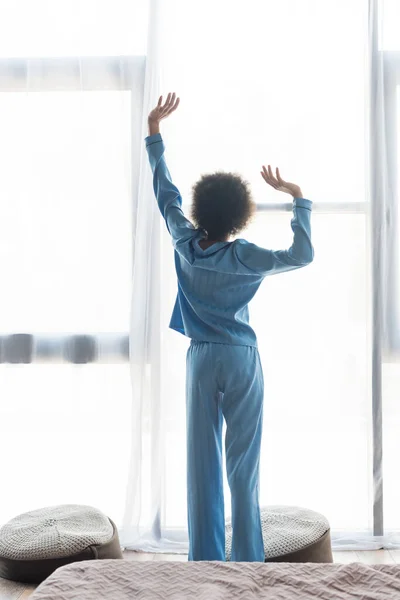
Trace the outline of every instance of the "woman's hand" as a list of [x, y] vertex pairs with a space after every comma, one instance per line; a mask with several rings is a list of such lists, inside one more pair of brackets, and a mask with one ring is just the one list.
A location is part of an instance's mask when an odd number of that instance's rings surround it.
[[295, 198], [301, 198], [303, 197], [301, 189], [298, 185], [284, 181], [281, 177], [278, 167], [276, 170], [276, 177], [273, 173], [270, 164], [267, 169], [264, 165], [262, 168], [261, 174], [266, 183], [273, 187], [275, 189], [282, 192], [287, 193], [291, 195]]
[[159, 128], [161, 120], [165, 119], [177, 109], [180, 103], [180, 99], [176, 97], [176, 93], [168, 93], [167, 100], [163, 104], [163, 96], [160, 97], [157, 105], [150, 113], [148, 117], [149, 133], [151, 136], [159, 132]]

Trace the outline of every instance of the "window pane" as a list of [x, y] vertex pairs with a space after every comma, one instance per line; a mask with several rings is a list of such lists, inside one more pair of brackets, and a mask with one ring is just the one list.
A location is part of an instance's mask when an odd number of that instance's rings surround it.
[[[370, 418], [368, 332], [369, 328], [366, 239], [366, 219], [364, 215], [313, 215], [312, 222], [315, 259], [310, 267], [266, 279], [251, 308], [251, 317], [257, 332], [265, 373], [265, 404], [263, 458], [261, 488], [263, 504], [294, 504], [311, 507], [329, 516], [334, 530], [366, 530], [370, 524], [370, 477], [369, 446]], [[257, 243], [273, 248], [288, 247], [292, 237], [288, 215], [264, 215], [259, 216], [249, 235]]]
[[0, 257], [2, 271], [0, 303], [0, 332], [98, 332], [128, 331], [131, 269], [130, 182], [130, 92], [84, 92], [0, 93], [0, 159], [3, 166], [0, 182]]
[[[278, 198], [266, 186], [259, 173], [262, 163], [279, 166], [284, 177], [299, 184], [306, 196], [317, 202], [365, 202], [365, 27], [368, 3], [363, 0], [271, 0], [241, 3], [207, 0], [195, 4], [179, 0], [174, 0], [176, 18], [171, 26], [179, 42], [169, 48], [170, 55], [165, 57], [165, 78], [168, 89], [178, 88], [183, 99], [178, 118], [165, 124], [169, 165], [186, 202], [189, 197], [191, 186], [201, 174], [221, 169], [241, 173], [251, 182], [256, 202], [279, 202]], [[224, 42], [222, 46], [219, 28], [229, 12], [229, 27], [224, 30]], [[196, 28], [183, 27], [186, 18], [196, 23]], [[205, 29], [208, 33], [207, 44], [203, 44]], [[167, 134], [170, 127], [173, 132], [170, 140]]]
[[35, 56], [39, 57], [58, 56], [91, 56], [142, 55], [146, 53], [147, 34], [148, 0], [2, 0], [0, 7], [0, 57], [8, 57]]
[[81, 367], [32, 365], [28, 367], [0, 366], [0, 397], [8, 400], [0, 404], [0, 451], [2, 458], [2, 469], [3, 489], [12, 493], [3, 493], [0, 505], [0, 523], [4, 523], [17, 514], [49, 505], [72, 503], [93, 505], [102, 510], [120, 524], [124, 508], [130, 450], [130, 416], [131, 398], [129, 365], [96, 365]]
[[[366, 240], [366, 220], [364, 215], [334, 215], [314, 214], [313, 221], [314, 263], [307, 268], [267, 278], [250, 306], [251, 322], [257, 332], [265, 379], [265, 409], [261, 472], [261, 504], [296, 504], [320, 511], [328, 517], [334, 530], [367, 530], [370, 525], [370, 509], [372, 505], [370, 492], [371, 472], [369, 440], [371, 411], [369, 391], [368, 318], [368, 298]], [[164, 385], [166, 410], [169, 417], [167, 434], [166, 521], [168, 527], [185, 524], [186, 491], [185, 486], [185, 445], [184, 372], [186, 344], [176, 334], [168, 332], [166, 336], [169, 353], [167, 368], [170, 386]], [[259, 214], [254, 224], [243, 237], [266, 247], [278, 248], [287, 247], [291, 244], [290, 214]], [[226, 511], [230, 514], [230, 501], [228, 487], [225, 481]], [[172, 307], [172, 293], [169, 302]]]
[[380, 45], [383, 50], [390, 51], [396, 51], [400, 50], [400, 40], [398, 32], [400, 20], [400, 5], [398, 0], [379, 0], [380, 17], [382, 20], [382, 25]]

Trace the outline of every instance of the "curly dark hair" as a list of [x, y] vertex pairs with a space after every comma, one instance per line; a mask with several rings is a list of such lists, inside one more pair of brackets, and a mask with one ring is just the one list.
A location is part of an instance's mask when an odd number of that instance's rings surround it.
[[203, 175], [199, 181], [193, 186], [193, 200], [191, 216], [197, 227], [206, 231], [209, 240], [223, 240], [238, 233], [245, 228], [251, 219], [255, 208], [250, 189], [249, 183], [238, 174], [222, 172], [217, 172], [213, 174]]

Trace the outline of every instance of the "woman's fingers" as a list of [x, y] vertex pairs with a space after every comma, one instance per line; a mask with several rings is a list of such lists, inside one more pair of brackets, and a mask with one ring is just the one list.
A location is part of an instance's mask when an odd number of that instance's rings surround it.
[[276, 168], [276, 174], [275, 176], [270, 165], [269, 164], [267, 169], [264, 165], [262, 168], [261, 174], [265, 181], [274, 188], [279, 191], [288, 193], [301, 195], [301, 191], [299, 187], [282, 179], [280, 173], [279, 168]]
[[267, 185], [270, 185], [270, 180], [269, 178], [267, 169], [263, 166], [261, 173], [261, 175], [265, 182], [269, 184]]
[[268, 183], [268, 174], [265, 166], [262, 166], [262, 169], [261, 174], [264, 180]]
[[168, 113], [174, 105], [176, 97], [176, 95], [174, 92], [171, 96], [170, 94], [170, 98], [168, 106]]
[[265, 181], [270, 185], [276, 189], [278, 189], [279, 185], [277, 180], [276, 180], [274, 176], [270, 165], [269, 164], [267, 169], [264, 165], [263, 168], [262, 175]]
[[180, 102], [180, 98], [178, 97], [176, 100], [174, 105], [172, 109], [174, 112], [178, 107]]
[[170, 92], [167, 96], [165, 103], [158, 106], [159, 109], [162, 117], [165, 116], [169, 106], [171, 98], [171, 94]]
[[264, 165], [263, 167], [263, 172], [266, 178], [269, 180], [271, 179], [271, 176], [269, 172], [269, 168], [268, 170]]
[[271, 182], [271, 186], [272, 184], [274, 188], [276, 188], [278, 187], [278, 183], [272, 171], [271, 165], [268, 165], [268, 172]]
[[175, 109], [174, 108], [176, 103], [176, 95], [174, 92], [171, 97], [170, 102], [168, 108], [168, 113]]
[[261, 171], [261, 174], [263, 178], [266, 182], [267, 183], [269, 184], [269, 179], [265, 172], [263, 171]]
[[276, 168], [276, 177], [278, 182], [280, 186], [284, 186], [286, 183], [281, 177], [280, 173], [279, 168]]
[[263, 172], [261, 172], [264, 179], [267, 183], [270, 183], [270, 177], [267, 169], [263, 164], [262, 171]]
[[180, 99], [176, 99], [173, 105], [172, 103], [163, 115], [165, 117], [169, 116], [172, 113], [178, 108]]
[[176, 97], [176, 93], [169, 93], [168, 95], [165, 103], [161, 108], [162, 117], [166, 117], [167, 116], [177, 109], [179, 105], [180, 99]]

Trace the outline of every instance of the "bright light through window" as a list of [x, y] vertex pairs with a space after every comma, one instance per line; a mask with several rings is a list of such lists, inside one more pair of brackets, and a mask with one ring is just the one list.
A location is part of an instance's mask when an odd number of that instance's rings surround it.
[[131, 115], [130, 92], [107, 91], [103, 92], [66, 92], [0, 93], [0, 160], [3, 166], [0, 183], [0, 260], [2, 267], [2, 292], [0, 296], [0, 332], [103, 332], [128, 330], [131, 267], [130, 152]]
[[144, 55], [146, 51], [148, 0], [3, 0], [0, 4], [0, 57], [15, 57], [84, 56]]
[[383, 13], [383, 31], [382, 40], [383, 50], [388, 51], [400, 51], [400, 45], [399, 26], [400, 22], [400, 4], [399, 0], [381, 0], [380, 6]]

